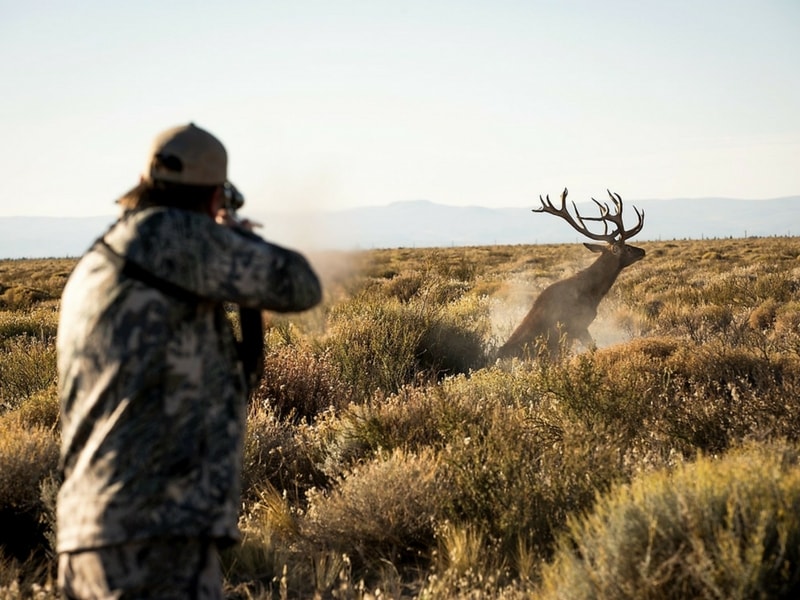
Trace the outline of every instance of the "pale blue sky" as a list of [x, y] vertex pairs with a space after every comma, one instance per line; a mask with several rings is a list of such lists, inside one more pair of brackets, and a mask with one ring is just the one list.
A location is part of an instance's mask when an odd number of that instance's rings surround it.
[[799, 0], [584, 0], [264, 1], [189, 2], [184, 0], [119, 2], [103, 0], [29, 2], [0, 0], [0, 215], [80, 216], [114, 214], [113, 200], [137, 182], [151, 139], [162, 129], [191, 120], [215, 133], [229, 147], [231, 179], [245, 192], [251, 210], [326, 210], [420, 199], [455, 205], [534, 206], [540, 193], [558, 194], [566, 185], [577, 201], [615, 189], [626, 199], [697, 197], [770, 198], [800, 194], [800, 8]]

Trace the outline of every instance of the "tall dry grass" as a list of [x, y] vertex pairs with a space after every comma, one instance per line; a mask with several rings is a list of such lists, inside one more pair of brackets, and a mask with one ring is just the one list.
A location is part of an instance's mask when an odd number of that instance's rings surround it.
[[[446, 598], [653, 597], [793, 597], [797, 589], [796, 459], [800, 426], [800, 240], [792, 238], [646, 242], [647, 257], [619, 277], [591, 327], [601, 349], [565, 348], [562, 361], [494, 360], [494, 353], [546, 285], [587, 265], [593, 258], [578, 245], [378, 250], [318, 259], [326, 289], [323, 305], [301, 316], [274, 316], [268, 331], [265, 375], [251, 402], [245, 448], [243, 542], [225, 553], [225, 565], [230, 597]], [[58, 288], [69, 261], [38, 268], [36, 286], [48, 297], [23, 296], [0, 308], [0, 343], [7, 353], [0, 379], [0, 410], [27, 443], [57, 439], [53, 354]], [[52, 498], [51, 467], [43, 460], [26, 467], [26, 494], [46, 520]], [[0, 263], [0, 286], [6, 294], [33, 271], [22, 262]], [[25, 466], [30, 449], [10, 445], [3, 462]], [[0, 587], [20, 580], [19, 563], [3, 563]]]

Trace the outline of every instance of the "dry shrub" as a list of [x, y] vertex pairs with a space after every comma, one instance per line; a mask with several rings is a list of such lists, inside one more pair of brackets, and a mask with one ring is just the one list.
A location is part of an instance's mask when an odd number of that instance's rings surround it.
[[595, 490], [624, 475], [619, 435], [602, 427], [588, 426], [571, 418], [559, 405], [546, 399], [537, 373], [520, 369], [510, 372], [494, 369], [447, 379], [437, 387], [406, 388], [396, 395], [367, 405], [350, 407], [331, 428], [332, 434], [325, 448], [327, 474], [334, 476], [385, 451], [422, 451], [427, 448], [441, 453], [450, 503], [440, 506], [439, 521], [469, 522], [478, 527], [505, 557], [516, 552], [519, 538], [523, 538], [544, 555], [553, 536], [553, 528], [565, 519], [568, 512], [589, 505]]
[[18, 416], [11, 412], [0, 417], [0, 509], [10, 509], [22, 512], [36, 508], [40, 500], [40, 483], [57, 469], [59, 455], [59, 442], [57, 436], [50, 429], [36, 426], [30, 427], [21, 421]]
[[[515, 598], [520, 600], [526, 597], [520, 585], [513, 582], [509, 583], [509, 557], [499, 552], [483, 531], [469, 523], [463, 524], [445, 523], [437, 533], [437, 546], [432, 569], [433, 574], [428, 580], [423, 591], [419, 597], [431, 599], [474, 598], [510, 599]], [[519, 552], [513, 563], [517, 571], [523, 571], [519, 567], [520, 560], [527, 561], [528, 552], [521, 543]]]
[[537, 367], [537, 385], [558, 401], [560, 407], [574, 419], [587, 426], [609, 427], [627, 439], [639, 438], [652, 413], [652, 388], [659, 383], [661, 376], [647, 357], [636, 353], [629, 353], [620, 361], [599, 360], [597, 356], [607, 356], [604, 351], [584, 353], [552, 364], [542, 360]]
[[58, 428], [60, 419], [60, 407], [57, 386], [54, 381], [50, 386], [45, 389], [35, 392], [30, 396], [19, 403], [18, 407], [14, 410], [14, 414], [19, 421], [29, 427], [38, 427], [50, 429], [55, 431]]
[[773, 299], [779, 302], [785, 302], [791, 300], [798, 290], [798, 284], [790, 271], [773, 265], [756, 262], [751, 262], [748, 266], [725, 272], [713, 278], [703, 291], [704, 298], [709, 302], [722, 305], [739, 305], [754, 307], [769, 299]]
[[[269, 591], [281, 577], [281, 569], [288, 564], [293, 564], [293, 572], [298, 570], [294, 564], [301, 563], [291, 545], [296, 534], [294, 513], [286, 497], [268, 484], [259, 491], [253, 505], [240, 517], [241, 542], [224, 551], [221, 556], [223, 569], [227, 585], [226, 598], [273, 598]], [[308, 579], [308, 569], [303, 569], [303, 575]], [[302, 589], [308, 589], [307, 582]]]
[[3, 359], [0, 363], [0, 411], [4, 408], [15, 408], [23, 400], [38, 392], [48, 389], [56, 381], [56, 354], [54, 342], [25, 336], [8, 339], [0, 345], [0, 349], [3, 353]]
[[793, 363], [784, 361], [780, 357], [772, 358], [753, 352], [748, 348], [729, 345], [722, 341], [715, 341], [699, 345], [687, 344], [678, 349], [665, 364], [672, 373], [694, 383], [712, 387], [721, 390], [733, 385], [745, 384], [759, 391], [767, 391], [781, 386], [784, 372], [794, 372]]
[[246, 502], [255, 501], [264, 488], [271, 487], [286, 493], [296, 501], [300, 501], [308, 489], [325, 482], [325, 478], [315, 465], [316, 459], [313, 442], [309, 438], [310, 428], [303, 424], [295, 424], [277, 417], [269, 406], [253, 404], [249, 412], [244, 447], [242, 478], [243, 495]]
[[[387, 504], [407, 504], [406, 494], [421, 492], [413, 476], [404, 484], [413, 490], [394, 485], [385, 473], [370, 482], [376, 491], [368, 491], [366, 482], [356, 488], [365, 499], [354, 499], [355, 491], [339, 495], [351, 472], [368, 473], [387, 456], [438, 456], [437, 497], [429, 499], [427, 515], [438, 525], [448, 522], [468, 525], [481, 534], [500, 564], [516, 565], [521, 542], [538, 563], [548, 555], [555, 533], [570, 512], [584, 510], [591, 506], [597, 489], [604, 489], [625, 475], [623, 439], [615, 430], [575, 420], [557, 404], [543, 396], [536, 373], [520, 369], [511, 373], [496, 369], [448, 379], [437, 387], [405, 388], [400, 394], [366, 406], [351, 406], [331, 427], [331, 436], [323, 453], [329, 462], [325, 471], [335, 481], [324, 497], [337, 498], [337, 510], [345, 511], [345, 506], [373, 502], [375, 511], [384, 511]], [[325, 537], [315, 529], [314, 539], [328, 541], [343, 537], [363, 552], [372, 536], [386, 524], [381, 521], [355, 525], [352, 519], [368, 519], [360, 508], [344, 525], [333, 525], [335, 533]], [[341, 517], [329, 512], [316, 513], [315, 528]], [[363, 548], [349, 538], [366, 536]]]
[[258, 403], [267, 402], [282, 419], [311, 421], [320, 413], [330, 409], [339, 410], [349, 402], [351, 394], [350, 388], [340, 377], [338, 368], [334, 366], [327, 352], [315, 353], [309, 347], [293, 345], [284, 345], [268, 350], [265, 357], [263, 375], [253, 395], [253, 402]]
[[59, 455], [59, 440], [51, 430], [40, 427], [30, 427], [20, 421], [19, 417], [12, 412], [0, 417], [0, 550], [0, 562], [4, 553], [17, 560], [27, 561], [22, 570], [25, 574], [38, 569], [48, 547], [48, 528], [53, 526], [52, 517], [42, 500], [42, 486], [56, 477]]
[[38, 307], [33, 309], [21, 311], [17, 310], [6, 310], [0, 311], [0, 341], [6, 340], [17, 337], [27, 337], [50, 342], [55, 339], [58, 323], [58, 312], [51, 307]]
[[52, 295], [46, 291], [24, 285], [18, 285], [6, 289], [0, 296], [0, 308], [15, 310], [22, 310], [29, 309], [41, 303], [55, 299]]
[[748, 324], [753, 330], [762, 331], [771, 328], [776, 318], [776, 315], [779, 304], [774, 298], [769, 298], [752, 310], [748, 318]]
[[792, 301], [783, 305], [776, 311], [775, 322], [775, 329], [776, 333], [786, 335], [797, 335], [800, 330], [800, 301]]
[[444, 311], [431, 320], [420, 340], [417, 350], [417, 367], [423, 371], [439, 376], [466, 373], [473, 369], [483, 366], [486, 361], [481, 324], [460, 318], [448, 311]]
[[800, 405], [786, 400], [800, 395], [800, 361], [789, 356], [767, 355], [760, 351], [718, 341], [699, 344], [677, 338], [662, 337], [638, 340], [592, 353], [586, 353], [554, 365], [536, 364], [537, 386], [557, 399], [561, 408], [588, 427], [605, 427], [619, 434], [627, 463], [635, 472], [668, 463], [675, 456], [693, 457], [698, 451], [720, 452], [744, 440], [767, 440], [783, 437], [797, 439], [800, 428]]
[[796, 357], [800, 357], [800, 301], [794, 301], [782, 305], [777, 311], [774, 326], [774, 330], [772, 338], [776, 346], [782, 351], [791, 354]]
[[702, 343], [710, 339], [726, 334], [734, 321], [734, 314], [729, 305], [709, 304], [705, 303], [697, 305], [689, 306], [682, 302], [673, 302], [665, 304], [659, 315], [656, 325], [656, 330], [663, 334], [685, 336], [695, 343]]
[[701, 258], [701, 260], [725, 260], [726, 258], [721, 252], [715, 251], [705, 252]]
[[[555, 530], [562, 524], [570, 512], [584, 510], [591, 505], [596, 490], [607, 488], [611, 482], [624, 477], [622, 440], [620, 434], [601, 425], [587, 425], [571, 416], [559, 402], [543, 399], [528, 403], [505, 404], [494, 398], [471, 397], [462, 382], [462, 390], [453, 390], [468, 393], [460, 405], [462, 417], [459, 423], [453, 423], [443, 455], [452, 503], [446, 514], [447, 519], [458, 523], [469, 522], [479, 528], [504, 556], [513, 556], [521, 539], [542, 558], [548, 555]], [[503, 385], [507, 377], [495, 372], [496, 385]], [[458, 402], [456, 393], [446, 399], [451, 403]]]
[[[800, 407], [785, 399], [800, 393], [800, 363], [795, 359], [779, 356], [768, 356], [748, 348], [717, 341], [700, 344], [674, 338], [654, 338], [639, 340], [577, 359], [571, 365], [583, 364], [584, 368], [566, 379], [570, 384], [557, 389], [567, 388], [569, 406], [574, 406], [576, 398], [588, 398], [582, 411], [619, 428], [666, 442], [674, 450], [689, 457], [698, 451], [721, 452], [736, 442], [748, 439], [767, 439], [785, 436], [795, 438], [800, 424]], [[589, 387], [582, 393], [573, 391]], [[617, 413], [608, 411], [613, 406]]]
[[448, 488], [442, 484], [439, 460], [433, 452], [427, 451], [416, 453], [394, 450], [356, 467], [341, 478], [335, 488], [329, 492], [317, 491], [309, 494], [309, 508], [301, 522], [302, 536], [310, 548], [333, 550], [358, 559], [359, 564], [374, 564], [383, 559], [396, 564], [415, 560], [433, 544], [435, 517], [441, 513], [441, 506], [447, 502]]
[[375, 299], [361, 296], [332, 308], [330, 316], [329, 333], [324, 343], [324, 347], [348, 384], [352, 386], [357, 399], [366, 400], [377, 390], [395, 391], [414, 378], [417, 348], [425, 327], [425, 315], [398, 301]]
[[418, 294], [423, 287], [424, 281], [424, 277], [422, 273], [415, 271], [409, 271], [398, 274], [387, 281], [383, 286], [383, 290], [387, 297], [395, 298], [403, 302], [408, 302]]
[[330, 478], [337, 478], [361, 461], [370, 460], [380, 451], [391, 451], [400, 448], [410, 451], [417, 451], [427, 447], [441, 447], [447, 440], [443, 426], [441, 394], [435, 389], [408, 386], [388, 397], [376, 396], [372, 402], [351, 405], [336, 418], [327, 423], [321, 454], [325, 457], [321, 468]]
[[797, 447], [783, 443], [767, 445], [748, 445], [719, 459], [701, 458], [670, 473], [663, 471], [646, 475], [601, 497], [590, 515], [570, 517], [568, 533], [561, 538], [554, 561], [544, 569], [541, 590], [535, 597], [577, 600], [588, 598], [682, 599], [687, 598], [794, 598], [800, 590], [800, 470]]
[[55, 584], [53, 573], [46, 561], [34, 561], [30, 560], [22, 562], [11, 557], [5, 557], [0, 547], [0, 600], [16, 600], [32, 598], [36, 600], [62, 600], [63, 596]]
[[[352, 386], [357, 400], [368, 400], [378, 389], [388, 394], [398, 391], [403, 385], [448, 373], [461, 373], [481, 364], [484, 358], [482, 338], [485, 326], [480, 314], [471, 314], [458, 304], [442, 306], [423, 298], [407, 303], [362, 295], [336, 306], [331, 312], [329, 334], [322, 344], [345, 381]], [[476, 311], [485, 310], [480, 306], [475, 306]]]
[[661, 412], [655, 425], [671, 439], [675, 445], [688, 444], [689, 448], [709, 452], [721, 452], [738, 442], [749, 439], [768, 440], [783, 436], [797, 440], [800, 423], [800, 408], [793, 402], [787, 402], [787, 398], [797, 397], [800, 392], [800, 378], [796, 372], [783, 374], [781, 384], [776, 383], [770, 388], [759, 387], [744, 378], [737, 378], [727, 381], [724, 386], [715, 381], [689, 382], [677, 376], [672, 382], [669, 395], [665, 394], [661, 407]]
[[510, 408], [529, 401], [538, 401], [538, 392], [533, 389], [530, 375], [522, 371], [507, 373], [497, 370], [474, 372], [470, 377], [459, 376], [445, 379], [439, 386], [406, 386], [397, 393], [390, 395], [376, 395], [371, 402], [351, 405], [339, 415], [326, 423], [321, 452], [325, 459], [323, 470], [331, 477], [337, 477], [360, 461], [369, 460], [378, 452], [399, 449], [418, 452], [425, 448], [442, 449], [453, 443], [461, 443], [469, 430], [480, 428], [485, 421], [485, 410], [493, 406]]
[[[595, 356], [598, 364], [611, 369], [616, 365], [622, 364], [631, 359], [635, 365], [639, 364], [642, 368], [652, 366], [653, 361], [663, 361], [671, 356], [682, 346], [687, 344], [678, 338], [666, 336], [662, 337], [645, 337], [597, 351]], [[623, 368], [628, 367], [636, 368], [638, 367], [624, 364]]]
[[5, 286], [0, 282], [0, 293], [4, 288], [23, 287], [28, 287], [37, 289], [45, 293], [52, 298], [59, 297], [68, 278], [78, 259], [52, 259], [43, 259], [0, 260], [0, 279], [8, 284]]

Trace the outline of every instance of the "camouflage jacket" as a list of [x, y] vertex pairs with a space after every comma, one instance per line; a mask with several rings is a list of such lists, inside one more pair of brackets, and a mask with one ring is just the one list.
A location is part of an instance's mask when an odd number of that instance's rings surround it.
[[222, 303], [282, 312], [304, 310], [320, 302], [320, 283], [306, 260], [297, 253], [219, 225], [206, 216], [176, 209], [152, 208], [127, 214], [104, 235], [105, 242], [117, 253], [152, 274], [194, 294], [196, 302], [183, 300], [125, 275], [107, 255], [94, 248], [85, 254], [73, 271], [62, 295], [57, 345], [62, 424], [62, 461], [64, 480], [57, 499], [58, 551], [62, 552], [164, 536], [208, 537], [223, 540], [236, 540], [246, 396], [244, 375], [237, 356], [234, 336]]

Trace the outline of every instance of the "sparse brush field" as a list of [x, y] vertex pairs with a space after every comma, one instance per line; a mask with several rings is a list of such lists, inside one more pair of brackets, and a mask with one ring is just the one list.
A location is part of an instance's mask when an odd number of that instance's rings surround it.
[[[535, 360], [495, 361], [493, 355], [545, 286], [588, 265], [594, 257], [579, 244], [570, 245], [378, 250], [311, 257], [326, 283], [323, 306], [301, 315], [272, 317], [267, 331], [266, 372], [251, 404], [246, 445], [241, 544], [223, 555], [228, 594], [236, 598], [565, 598], [800, 598], [800, 238], [643, 242], [648, 257], [622, 273], [590, 328], [600, 348], [590, 352], [577, 347], [554, 365]], [[54, 597], [53, 514], [59, 433], [54, 348], [60, 291], [75, 260], [0, 261], [0, 597]]]

